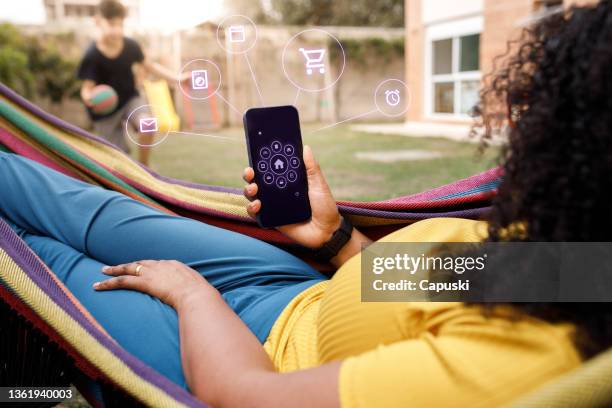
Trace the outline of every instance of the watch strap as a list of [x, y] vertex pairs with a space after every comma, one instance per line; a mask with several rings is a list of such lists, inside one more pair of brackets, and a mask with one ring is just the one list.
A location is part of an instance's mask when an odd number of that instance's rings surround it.
[[314, 252], [314, 258], [320, 262], [327, 262], [332, 258], [337, 255], [350, 239], [352, 234], [353, 226], [346, 217], [341, 217], [342, 219], [340, 226], [334, 233], [330, 239]]

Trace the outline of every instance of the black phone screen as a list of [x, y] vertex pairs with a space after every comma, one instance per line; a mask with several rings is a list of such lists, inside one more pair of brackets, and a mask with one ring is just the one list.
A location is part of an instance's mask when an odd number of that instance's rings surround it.
[[311, 211], [308, 195], [308, 188], [305, 167], [303, 162], [302, 143], [298, 113], [296, 108], [292, 106], [281, 106], [249, 109], [244, 116], [244, 125], [250, 166], [255, 170], [255, 181], [258, 186], [257, 198], [261, 200], [262, 205], [257, 217], [258, 223], [263, 227], [272, 227], [300, 222], [307, 220], [311, 217]]

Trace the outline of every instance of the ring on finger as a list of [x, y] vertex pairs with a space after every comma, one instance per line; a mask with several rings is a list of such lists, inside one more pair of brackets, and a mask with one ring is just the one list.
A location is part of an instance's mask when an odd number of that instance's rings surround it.
[[141, 270], [143, 266], [142, 264], [138, 264], [135, 270], [137, 276], [138, 275], [140, 274], [140, 270]]

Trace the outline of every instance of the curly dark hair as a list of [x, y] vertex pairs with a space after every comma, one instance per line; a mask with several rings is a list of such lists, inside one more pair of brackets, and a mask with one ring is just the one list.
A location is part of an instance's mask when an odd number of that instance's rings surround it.
[[[544, 17], [523, 31], [520, 40], [509, 43], [508, 51], [503, 57], [503, 66], [484, 79], [485, 85], [481, 92], [481, 101], [474, 111], [477, 121], [472, 133], [483, 133], [482, 138], [484, 145], [501, 129], [505, 128], [508, 139], [500, 154], [503, 178], [487, 218], [489, 225], [489, 240], [540, 241], [568, 242], [572, 241], [609, 242], [612, 235], [612, 210], [608, 199], [612, 186], [612, 0], [602, 0], [597, 5], [568, 8]], [[513, 305], [517, 311], [552, 322], [571, 322], [577, 325], [578, 331], [575, 341], [584, 358], [588, 358], [612, 346], [612, 303], [528, 303]]]

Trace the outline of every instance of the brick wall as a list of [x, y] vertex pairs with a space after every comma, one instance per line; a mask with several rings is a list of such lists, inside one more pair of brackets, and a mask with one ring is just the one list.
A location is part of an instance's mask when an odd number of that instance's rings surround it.
[[[495, 57], [505, 52], [508, 40], [516, 37], [520, 34], [521, 24], [533, 13], [535, 0], [484, 0], [483, 12], [484, 26], [481, 41], [480, 53], [481, 71], [483, 75], [491, 71], [493, 67], [493, 61]], [[405, 9], [406, 15], [406, 69], [407, 83], [411, 92], [411, 104], [406, 115], [407, 121], [422, 121], [424, 110], [424, 66], [423, 59], [425, 55], [424, 43], [425, 33], [425, 28], [421, 19], [421, 9], [423, 0], [407, 0]], [[436, 122], [452, 123], [457, 121], [451, 120], [436, 120]], [[570, 0], [574, 1], [587, 1], [585, 0]]]
[[481, 49], [480, 54], [481, 68], [481, 72], [485, 75], [492, 71], [495, 58], [502, 55], [506, 52], [509, 40], [518, 38], [522, 29], [521, 23], [525, 22], [534, 11], [534, 0], [485, 0], [483, 13], [484, 21], [484, 25], [483, 32], [481, 36]]
[[421, 20], [421, 0], [406, 0], [405, 7], [405, 25], [406, 37], [405, 62], [406, 82], [411, 93], [411, 100], [409, 108], [406, 115], [407, 121], [417, 121], [422, 119], [424, 109], [423, 102], [424, 98], [423, 91], [424, 66], [423, 62], [424, 54], [424, 27]]
[[[502, 56], [506, 53], [508, 46], [508, 41], [520, 38], [521, 31], [524, 25], [529, 23], [530, 17], [538, 9], [537, 0], [483, 0], [483, 17], [484, 23], [480, 47], [480, 61], [483, 77], [494, 70], [494, 64], [498, 66], [504, 61]], [[422, 5], [425, 0], [406, 0], [405, 7], [406, 36], [405, 69], [407, 82], [412, 96], [410, 107], [406, 115], [406, 121], [423, 121], [424, 103], [424, 82], [425, 74], [424, 70], [425, 44], [425, 27], [422, 20]], [[596, 4], [599, 0], [563, 0], [563, 6]], [[452, 121], [442, 121], [436, 120], [436, 122], [452, 123]], [[516, 49], [511, 47], [510, 52]]]
[[564, 6], [579, 5], [577, 6], [594, 4], [598, 3], [598, 0], [564, 0], [563, 2]]

